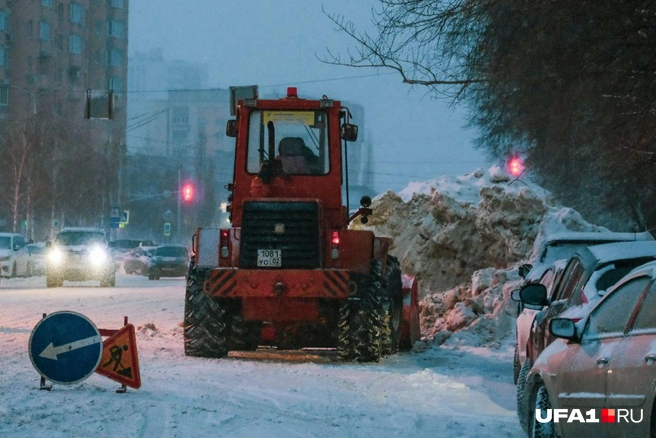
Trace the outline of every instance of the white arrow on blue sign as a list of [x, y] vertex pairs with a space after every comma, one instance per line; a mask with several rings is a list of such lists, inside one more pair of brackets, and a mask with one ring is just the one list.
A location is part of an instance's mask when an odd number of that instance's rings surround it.
[[54, 383], [69, 384], [80, 382], [93, 374], [98, 366], [102, 356], [102, 338], [96, 326], [85, 316], [76, 312], [68, 311], [59, 311], [49, 315], [38, 323], [33, 330], [29, 340], [28, 349], [31, 362], [39, 374]]

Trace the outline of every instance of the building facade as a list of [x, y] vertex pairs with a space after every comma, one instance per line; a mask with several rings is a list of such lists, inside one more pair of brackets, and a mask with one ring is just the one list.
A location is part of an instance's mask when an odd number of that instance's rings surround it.
[[[4, 141], [0, 146], [5, 151], [21, 146], [7, 141], [10, 132], [25, 132], [26, 145], [22, 147], [45, 158], [44, 150], [48, 152], [53, 160], [50, 167], [75, 161], [76, 156], [88, 154], [87, 162], [101, 162], [106, 174], [102, 179], [102, 186], [94, 187], [93, 200], [86, 195], [84, 201], [77, 201], [61, 186], [61, 193], [48, 193], [49, 197], [55, 199], [52, 206], [41, 206], [52, 213], [42, 226], [51, 227], [54, 220], [59, 226], [81, 223], [103, 225], [105, 212], [118, 197], [120, 165], [125, 148], [128, 24], [129, 0], [0, 0], [0, 122]], [[114, 90], [116, 94], [114, 120], [84, 120], [86, 89]], [[33, 196], [29, 202], [26, 195], [8, 205], [0, 203], [0, 225], [10, 209], [11, 216], [26, 217], [20, 220], [29, 229], [39, 206]], [[35, 191], [28, 185], [37, 183], [15, 178], [3, 184], [14, 184], [20, 192], [30, 193]], [[40, 176], [36, 165], [29, 178]], [[50, 176], [63, 184], [64, 179], [54, 174]], [[57, 181], [51, 181], [45, 185], [56, 186]], [[71, 174], [63, 167], [60, 174]], [[76, 148], [85, 148], [81, 155]], [[20, 230], [29, 234], [34, 231]]]

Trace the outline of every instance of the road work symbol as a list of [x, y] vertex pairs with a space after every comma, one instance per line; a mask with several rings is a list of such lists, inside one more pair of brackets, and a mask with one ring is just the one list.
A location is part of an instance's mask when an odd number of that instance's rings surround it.
[[139, 388], [141, 385], [135, 331], [133, 324], [127, 324], [103, 342], [102, 358], [96, 372], [120, 383], [133, 388]]
[[67, 311], [60, 311], [51, 314], [39, 321], [33, 330], [28, 343], [28, 349], [31, 362], [37, 371], [45, 378], [55, 383], [66, 384], [71, 384], [79, 382], [90, 376], [95, 370], [100, 362], [102, 351], [102, 338], [96, 326], [85, 316], [75, 312]]

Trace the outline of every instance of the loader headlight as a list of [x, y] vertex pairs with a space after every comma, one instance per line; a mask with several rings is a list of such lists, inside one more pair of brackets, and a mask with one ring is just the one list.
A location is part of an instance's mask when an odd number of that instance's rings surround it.
[[64, 252], [59, 248], [54, 247], [56, 248], [52, 248], [48, 254], [48, 258], [53, 264], [57, 265], [61, 264], [64, 258]]
[[89, 253], [89, 257], [92, 264], [96, 266], [102, 265], [106, 261], [108, 257], [107, 253], [102, 247], [98, 246], [94, 246]]

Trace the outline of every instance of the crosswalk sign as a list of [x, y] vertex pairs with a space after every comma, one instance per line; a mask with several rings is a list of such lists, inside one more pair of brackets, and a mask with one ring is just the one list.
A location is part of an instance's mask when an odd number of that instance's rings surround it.
[[135, 330], [133, 324], [127, 324], [103, 342], [103, 347], [102, 356], [99, 364], [96, 373], [100, 374], [127, 386], [138, 389], [141, 385]]

